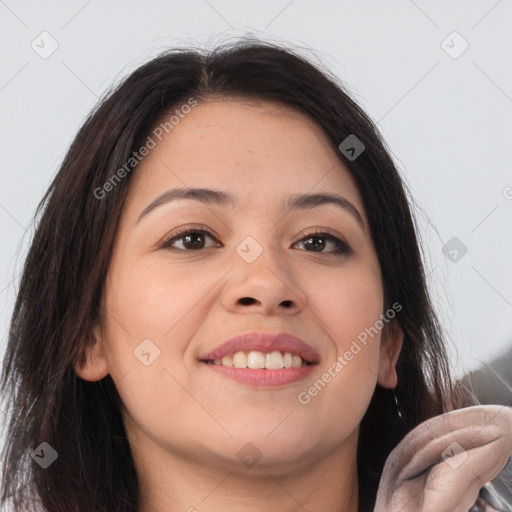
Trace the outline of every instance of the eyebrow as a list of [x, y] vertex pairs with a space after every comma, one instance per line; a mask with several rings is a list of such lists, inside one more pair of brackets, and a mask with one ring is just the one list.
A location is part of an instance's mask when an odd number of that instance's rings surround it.
[[[157, 197], [147, 206], [143, 210], [138, 217], [136, 223], [156, 208], [175, 200], [184, 199], [190, 199], [198, 201], [204, 204], [216, 205], [224, 207], [238, 207], [239, 203], [235, 196], [226, 192], [205, 188], [175, 188], [167, 191]], [[299, 194], [288, 197], [285, 204], [288, 210], [298, 210], [311, 209], [319, 206], [331, 204], [335, 205], [349, 212], [357, 221], [365, 231], [365, 225], [362, 216], [356, 207], [347, 199], [337, 194], [325, 193], [318, 193], [316, 194]]]

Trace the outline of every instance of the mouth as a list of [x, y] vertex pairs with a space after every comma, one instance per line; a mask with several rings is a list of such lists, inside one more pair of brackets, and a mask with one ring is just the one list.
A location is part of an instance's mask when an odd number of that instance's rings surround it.
[[268, 387], [289, 384], [306, 377], [320, 361], [319, 354], [310, 346], [303, 341], [287, 333], [270, 334], [266, 333], [249, 333], [233, 337], [208, 354], [203, 355], [199, 360], [218, 374], [228, 377], [253, 386]]

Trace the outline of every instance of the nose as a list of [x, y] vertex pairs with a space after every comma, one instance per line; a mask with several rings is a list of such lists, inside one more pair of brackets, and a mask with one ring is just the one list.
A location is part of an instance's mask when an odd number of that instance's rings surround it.
[[306, 296], [299, 286], [290, 268], [285, 268], [276, 255], [269, 255], [268, 250], [264, 252], [254, 263], [248, 263], [242, 260], [236, 262], [236, 268], [229, 273], [230, 281], [225, 287], [222, 294], [222, 303], [225, 309], [238, 313], [258, 313], [266, 315], [281, 314], [294, 315], [300, 312], [305, 308]]

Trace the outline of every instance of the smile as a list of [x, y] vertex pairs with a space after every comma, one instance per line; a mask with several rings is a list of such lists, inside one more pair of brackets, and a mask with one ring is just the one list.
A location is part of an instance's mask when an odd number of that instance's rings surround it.
[[277, 370], [287, 368], [300, 368], [308, 365], [309, 363], [296, 354], [289, 352], [274, 351], [265, 353], [261, 351], [238, 351], [231, 355], [227, 355], [219, 359], [204, 361], [217, 366], [241, 368]]

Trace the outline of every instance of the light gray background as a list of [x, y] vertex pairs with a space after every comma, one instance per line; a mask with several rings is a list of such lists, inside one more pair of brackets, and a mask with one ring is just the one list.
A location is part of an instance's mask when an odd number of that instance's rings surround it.
[[[452, 349], [452, 361], [459, 374], [501, 353], [512, 344], [512, 152], [511, 148], [512, 90], [512, 0], [411, 1], [312, 1], [298, 0], [239, 2], [232, 0], [155, 1], [26, 1], [0, 0], [0, 43], [3, 50], [0, 72], [1, 140], [0, 218], [2, 247], [0, 262], [1, 348], [3, 353], [18, 277], [31, 233], [31, 219], [35, 209], [84, 118], [103, 91], [161, 50], [174, 46], [211, 46], [246, 33], [311, 49], [342, 80], [380, 128], [420, 208], [416, 210], [434, 299]], [[442, 246], [455, 236], [467, 246], [468, 252], [455, 264], [442, 253]], [[30, 45], [49, 48], [50, 41], [39, 35], [46, 30], [58, 43], [57, 51], [44, 60]], [[455, 59], [466, 40], [469, 48]]]

